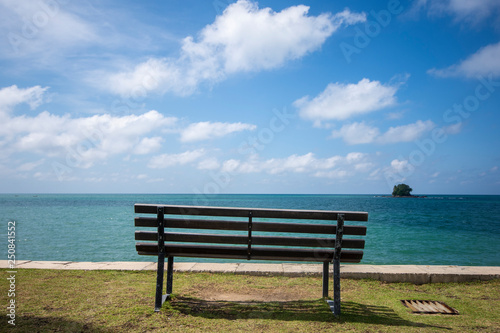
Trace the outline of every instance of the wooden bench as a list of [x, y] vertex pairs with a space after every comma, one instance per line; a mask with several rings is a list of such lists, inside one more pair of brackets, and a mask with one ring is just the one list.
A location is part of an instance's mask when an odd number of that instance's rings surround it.
[[[328, 298], [329, 263], [333, 263], [334, 301], [327, 300], [335, 315], [340, 315], [340, 262], [358, 263], [362, 259], [365, 240], [357, 238], [345, 240], [344, 235], [366, 236], [366, 225], [344, 225], [344, 221], [368, 221], [368, 212], [350, 212], [332, 211], [215, 207], [135, 204], [135, 213], [144, 214], [153, 214], [154, 216], [135, 218], [135, 226], [155, 228], [154, 231], [135, 230], [136, 249], [140, 255], [151, 255], [158, 256], [157, 278], [155, 304], [155, 311], [158, 312], [165, 301], [172, 294], [173, 276], [173, 257], [214, 258], [252, 260], [323, 262], [323, 297]], [[166, 256], [168, 260], [167, 265], [166, 295], [163, 295], [164, 264]], [[312, 223], [320, 220], [323, 223]], [[219, 230], [216, 235], [213, 230]]]

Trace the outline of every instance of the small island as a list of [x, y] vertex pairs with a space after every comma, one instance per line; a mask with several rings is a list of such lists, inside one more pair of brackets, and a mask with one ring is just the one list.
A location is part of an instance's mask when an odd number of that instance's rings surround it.
[[424, 198], [427, 196], [417, 196], [410, 194], [413, 190], [409, 185], [405, 184], [400, 184], [394, 186], [392, 194], [392, 197], [396, 197], [413, 198]]

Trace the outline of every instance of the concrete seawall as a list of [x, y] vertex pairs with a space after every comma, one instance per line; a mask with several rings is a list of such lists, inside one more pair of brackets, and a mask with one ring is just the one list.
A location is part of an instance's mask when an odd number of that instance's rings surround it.
[[[407, 282], [417, 284], [452, 282], [483, 281], [495, 279], [500, 279], [500, 267], [472, 266], [450, 266], [396, 265], [341, 265], [341, 278], [354, 279], [371, 279], [388, 282]], [[322, 276], [322, 264], [291, 264], [286, 263], [280, 264], [256, 263], [204, 263], [176, 262], [174, 266], [174, 271], [181, 272], [206, 272], [255, 275], [265, 276], [270, 275], [295, 276]], [[8, 260], [0, 260], [0, 268], [5, 268], [18, 270], [29, 269], [112, 270], [156, 270], [157, 262], [83, 262], [61, 261], [37, 261], [21, 260], [17, 261], [15, 267], [9, 267]]]

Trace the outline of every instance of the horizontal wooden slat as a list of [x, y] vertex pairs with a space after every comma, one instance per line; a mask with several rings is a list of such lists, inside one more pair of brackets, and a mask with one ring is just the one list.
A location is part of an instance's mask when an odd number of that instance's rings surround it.
[[[205, 258], [247, 259], [247, 247], [235, 246], [223, 246], [201, 245], [170, 244], [165, 246], [166, 256], [194, 257]], [[317, 262], [331, 261], [333, 258], [333, 250], [315, 249], [291, 249], [281, 248], [257, 247], [252, 249], [251, 259], [260, 260], [308, 261]], [[341, 253], [341, 262], [359, 262], [362, 258], [364, 252], [357, 250], [343, 250]], [[136, 248], [139, 254], [146, 255], [157, 255], [158, 251], [157, 245], [153, 243], [137, 243]]]
[[260, 217], [267, 218], [303, 219], [328, 220], [336, 220], [339, 213], [344, 214], [344, 219], [348, 221], [368, 221], [368, 213], [364, 212], [336, 211], [308, 210], [276, 209], [250, 208], [222, 207], [190, 206], [164, 205], [146, 204], [135, 204], [135, 213], [156, 214], [158, 205], [164, 207], [164, 214], [183, 215], [225, 216], [240, 217], [248, 217], [250, 211], [256, 219]]
[[[272, 232], [295, 233], [324, 234], [336, 235], [336, 225], [301, 223], [271, 222], [263, 222], [255, 221], [251, 223], [253, 232]], [[248, 230], [248, 222], [242, 221], [208, 220], [166, 218], [164, 221], [166, 228], [202, 229], [243, 231]], [[150, 217], [135, 217], [135, 227], [157, 227], [156, 218]], [[366, 226], [362, 226], [344, 225], [344, 235], [366, 235]]]
[[[265, 245], [270, 246], [308, 247], [315, 247], [334, 248], [335, 238], [292, 237], [275, 236], [271, 237], [267, 236], [252, 236], [252, 245], [257, 246]], [[228, 244], [248, 244], [248, 236], [240, 235], [203, 234], [185, 233], [165, 233], [164, 238], [165, 242], [184, 242], [205, 243]], [[157, 241], [159, 233], [151, 231], [135, 231], [135, 240], [142, 241]], [[342, 248], [350, 248], [363, 249], [365, 242], [363, 239], [343, 239], [342, 244]]]

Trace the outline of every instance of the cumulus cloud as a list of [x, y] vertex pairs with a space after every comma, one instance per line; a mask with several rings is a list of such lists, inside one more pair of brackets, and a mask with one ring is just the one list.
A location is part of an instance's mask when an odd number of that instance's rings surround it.
[[358, 14], [352, 14], [347, 10], [336, 15], [324, 14], [317, 16], [308, 16], [309, 7], [302, 5], [289, 7], [277, 13], [268, 8], [259, 9], [257, 3], [241, 0], [229, 6], [222, 15], [217, 17], [214, 23], [205, 27], [201, 32], [198, 42], [193, 42], [193, 38], [189, 37], [184, 40], [183, 50], [190, 57], [201, 55], [201, 59], [214, 58], [220, 58], [224, 71], [228, 73], [243, 71], [251, 71], [281, 67], [286, 60], [299, 58], [320, 47], [329, 36], [343, 24], [352, 24], [365, 20], [365, 17]]
[[395, 159], [390, 162], [390, 165], [380, 168], [378, 168], [370, 174], [370, 178], [376, 180], [383, 178], [390, 184], [392, 183], [395, 184], [400, 182], [404, 182], [409, 175], [413, 172], [414, 168], [408, 160], [403, 160]]
[[139, 155], [144, 154], [148, 154], [157, 150], [161, 147], [161, 143], [163, 142], [163, 138], [159, 137], [151, 137], [153, 138], [144, 137], [140, 142], [134, 149], [134, 153]]
[[[110, 156], [123, 153], [130, 154], [146, 154], [156, 150], [161, 146], [162, 138], [157, 136], [153, 137], [147, 136], [154, 131], [171, 129], [176, 125], [177, 117], [166, 117], [153, 110], [139, 115], [114, 116], [107, 114], [76, 118], [72, 118], [69, 114], [57, 115], [44, 111], [34, 116], [13, 116], [9, 113], [4, 112], [0, 129], [0, 145], [3, 157], [7, 157], [12, 154], [26, 152], [33, 153], [48, 157], [67, 158], [72, 166], [88, 168], [98, 161], [103, 161]], [[43, 94], [47, 89], [38, 86], [24, 89], [20, 89], [15, 86], [0, 89], [0, 110], [12, 108], [21, 103], [27, 103], [35, 109], [44, 98]]]
[[0, 89], [0, 114], [9, 112], [13, 107], [19, 104], [26, 103], [29, 105], [32, 110], [40, 106], [43, 102], [43, 97], [44, 93], [48, 90], [48, 87], [37, 86], [26, 88], [18, 88], [16, 84], [11, 86]]
[[391, 162], [390, 166], [394, 172], [401, 174], [405, 173], [406, 171], [410, 169], [410, 164], [408, 160], [401, 160], [395, 159]]
[[385, 85], [378, 81], [373, 81], [365, 78], [354, 84], [330, 83], [322, 93], [312, 99], [308, 96], [303, 97], [293, 102], [294, 106], [298, 108], [301, 117], [314, 121], [318, 124], [322, 121], [329, 120], [344, 120], [356, 116], [372, 112], [396, 104], [396, 100], [395, 95], [398, 89], [398, 86]]
[[149, 168], [160, 169], [169, 167], [177, 165], [184, 165], [195, 161], [202, 157], [206, 152], [202, 149], [197, 149], [199, 150], [187, 151], [182, 153], [174, 154], [164, 154], [152, 157], [148, 165]]
[[150, 59], [137, 65], [131, 70], [111, 74], [106, 72], [99, 73], [93, 72], [88, 81], [98, 80], [103, 82], [97, 82], [98, 85], [103, 84], [103, 88], [125, 97], [141, 98], [151, 91], [162, 93], [167, 91], [171, 91], [179, 95], [183, 95], [192, 93], [197, 83], [190, 77], [186, 76], [176, 64], [167, 59]]
[[219, 162], [216, 158], [212, 157], [199, 161], [197, 168], [201, 170], [214, 170], [219, 168], [220, 167], [220, 163]]
[[491, 75], [494, 77], [500, 77], [500, 42], [497, 43], [485, 46], [459, 63], [444, 69], [432, 69], [427, 72], [430, 74], [441, 77], [454, 77], [461, 76], [469, 78], [475, 78], [479, 76], [487, 76]]
[[[15, 86], [0, 89], [0, 113], [3, 126], [0, 127], [0, 150], [4, 159], [14, 154], [29, 153], [43, 156], [42, 162], [34, 164], [28, 163], [21, 165], [21, 170], [27, 171], [38, 167], [48, 158], [63, 161], [68, 167], [88, 168], [111, 157], [119, 154], [132, 155], [147, 155], [159, 150], [165, 139], [157, 133], [180, 133], [181, 142], [192, 142], [220, 137], [236, 132], [256, 129], [255, 125], [242, 123], [204, 122], [193, 123], [179, 132], [178, 119], [174, 117], [166, 117], [154, 110], [138, 115], [115, 116], [106, 114], [75, 118], [68, 114], [58, 115], [45, 111], [40, 112], [33, 116], [13, 116], [10, 111], [20, 104], [27, 103], [34, 109], [45, 100], [44, 93], [49, 89], [38, 86], [22, 89]], [[202, 150], [195, 150], [179, 154], [164, 154], [152, 157], [147, 165], [151, 168], [163, 168], [174, 165], [180, 165], [196, 161], [206, 153]], [[199, 161], [198, 168], [209, 170], [218, 168], [220, 164], [216, 159], [209, 157]]]
[[332, 132], [332, 138], [342, 138], [346, 143], [351, 145], [358, 144], [376, 143], [383, 144], [414, 141], [434, 128], [435, 124], [431, 120], [423, 121], [420, 120], [412, 124], [393, 127], [390, 127], [385, 133], [381, 134], [379, 129], [366, 124], [364, 122], [348, 124], [345, 125], [339, 130]]
[[9, 120], [9, 129], [3, 133], [8, 139], [12, 150], [18, 152], [30, 152], [52, 157], [58, 157], [68, 155], [73, 156], [75, 166], [82, 167], [91, 167], [95, 162], [104, 160], [109, 156], [124, 153], [144, 154], [159, 148], [160, 138], [145, 138], [143, 137], [156, 129], [175, 124], [176, 118], [167, 118], [155, 111], [150, 111], [141, 115], [131, 115], [120, 117], [116, 117], [108, 115], [99, 115], [81, 118], [72, 118], [68, 115], [60, 116], [54, 115], [45, 111], [34, 117], [16, 117]]
[[363, 14], [351, 13], [348, 9], [334, 15], [325, 13], [317, 16], [308, 15], [309, 7], [301, 5], [289, 7], [277, 13], [269, 8], [259, 8], [257, 3], [247, 0], [239, 0], [237, 3], [230, 4], [214, 22], [204, 27], [196, 37], [190, 36], [183, 38], [179, 58], [152, 58], [128, 70], [113, 74], [103, 73], [108, 76], [103, 80], [105, 88], [123, 96], [130, 96], [141, 89], [144, 93], [153, 92], [159, 93], [172, 92], [179, 95], [192, 94], [199, 84], [205, 82], [212, 83], [222, 80], [230, 74], [274, 69], [283, 66], [287, 61], [300, 58], [320, 48], [327, 38], [343, 25], [348, 25], [365, 21], [367, 17]]
[[183, 142], [190, 142], [197, 141], [206, 140], [214, 138], [222, 137], [232, 133], [247, 130], [255, 130], [257, 126], [240, 122], [236, 123], [208, 122], [199, 122], [188, 125], [188, 127], [181, 131], [181, 135], [180, 140]]
[[287, 171], [291, 171], [297, 173], [301, 173], [309, 170], [309, 168], [316, 168], [318, 163], [321, 161], [317, 161], [312, 153], [309, 153], [304, 155], [292, 155], [285, 159], [275, 159], [267, 161], [267, 165], [269, 173], [275, 174], [276, 173], [281, 173]]
[[353, 175], [358, 172], [366, 172], [373, 167], [372, 163], [368, 160], [368, 155], [358, 152], [354, 152], [343, 156], [337, 155], [326, 158], [316, 158], [313, 153], [309, 153], [302, 155], [293, 154], [285, 158], [273, 158], [265, 160], [260, 159], [255, 154], [244, 161], [233, 159], [223, 161], [221, 171], [233, 174], [246, 173], [255, 173], [264, 172], [270, 174], [281, 174], [289, 172], [294, 173], [307, 173], [313, 176], [318, 177], [334, 178]]
[[415, 123], [401, 126], [391, 127], [382, 135], [376, 140], [382, 143], [387, 143], [408, 142], [413, 141], [419, 138], [426, 133], [432, 130], [436, 126], [431, 120], [423, 121], [420, 120]]
[[357, 122], [345, 125], [339, 130], [332, 132], [332, 138], [341, 138], [347, 143], [351, 145], [358, 144], [363, 144], [372, 143], [380, 136], [380, 132], [378, 128], [374, 127], [368, 125], [363, 122]]

